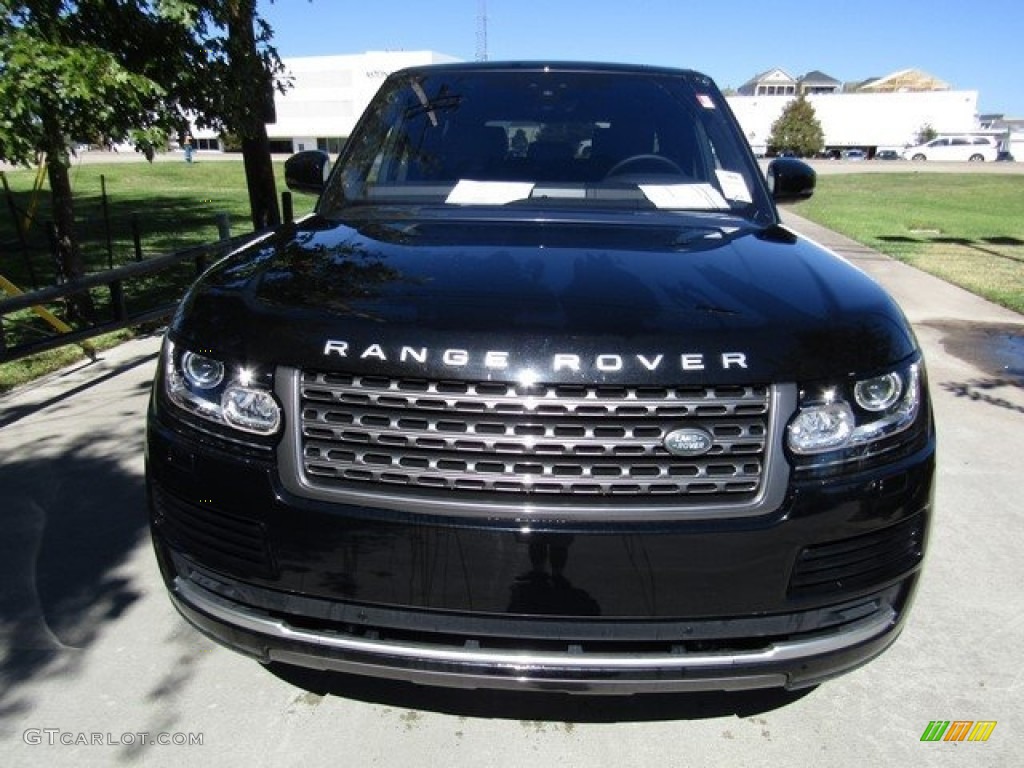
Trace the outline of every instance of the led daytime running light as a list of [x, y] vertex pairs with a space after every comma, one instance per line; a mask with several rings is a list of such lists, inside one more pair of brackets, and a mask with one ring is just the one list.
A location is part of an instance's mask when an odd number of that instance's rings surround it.
[[856, 382], [852, 388], [853, 399], [863, 413], [858, 416], [849, 402], [834, 388], [823, 390], [816, 400], [803, 404], [787, 428], [787, 442], [793, 453], [800, 455], [813, 455], [867, 444], [896, 434], [910, 427], [918, 416], [921, 401], [919, 364], [913, 364], [901, 372], [893, 372]]
[[177, 353], [175, 344], [169, 340], [165, 343], [164, 372], [164, 389], [171, 402], [186, 411], [201, 418], [245, 432], [262, 435], [271, 435], [278, 431], [281, 423], [281, 409], [270, 389], [260, 385], [252, 368], [238, 367], [228, 376], [229, 367], [222, 361], [188, 350]]

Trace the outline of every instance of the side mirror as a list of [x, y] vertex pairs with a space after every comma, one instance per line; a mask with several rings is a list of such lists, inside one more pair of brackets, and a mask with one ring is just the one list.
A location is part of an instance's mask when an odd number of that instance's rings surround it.
[[286, 160], [285, 165], [285, 182], [287, 187], [296, 192], [310, 194], [320, 194], [325, 187], [330, 170], [330, 158], [327, 152], [319, 150], [308, 150], [297, 153]]
[[766, 175], [769, 188], [773, 198], [777, 203], [794, 202], [810, 198], [813, 194], [816, 183], [816, 172], [806, 162], [793, 158], [777, 158], [768, 165]]

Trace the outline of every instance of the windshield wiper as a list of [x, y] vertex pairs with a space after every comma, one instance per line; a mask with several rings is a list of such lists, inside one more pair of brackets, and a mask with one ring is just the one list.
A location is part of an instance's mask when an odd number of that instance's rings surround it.
[[406, 119], [422, 114], [426, 112], [433, 127], [437, 127], [438, 123], [435, 111], [453, 110], [458, 108], [463, 98], [461, 95], [449, 95], [441, 96], [433, 100], [428, 99], [427, 95], [420, 84], [414, 81], [410, 85], [421, 104], [407, 108], [403, 114]]

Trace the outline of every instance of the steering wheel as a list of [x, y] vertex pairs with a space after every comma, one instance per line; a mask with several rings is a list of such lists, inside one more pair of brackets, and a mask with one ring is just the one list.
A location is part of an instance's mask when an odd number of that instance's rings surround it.
[[[683, 170], [672, 160], [664, 156], [656, 154], [638, 154], [623, 159], [613, 165], [605, 174], [605, 178], [633, 173], [649, 172], [654, 173], [661, 173], [670, 172], [678, 175], [685, 176]], [[630, 166], [638, 166], [631, 169]]]

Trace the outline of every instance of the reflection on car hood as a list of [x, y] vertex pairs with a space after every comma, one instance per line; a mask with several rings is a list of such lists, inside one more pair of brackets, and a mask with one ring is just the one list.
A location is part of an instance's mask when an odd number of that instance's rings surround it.
[[[235, 360], [252, 360], [258, 348], [264, 363], [343, 368], [359, 357], [361, 366], [392, 375], [452, 375], [441, 354], [453, 348], [471, 353], [459, 373], [490, 377], [497, 371], [482, 364], [486, 351], [509, 353], [510, 367], [534, 365], [554, 378], [573, 378], [572, 370], [551, 371], [554, 355], [578, 354], [587, 375], [587, 361], [624, 359], [620, 370], [606, 370], [606, 379], [679, 380], [681, 355], [698, 355], [704, 366], [686, 370], [687, 380], [744, 381], [804, 380], [843, 371], [880, 369], [914, 352], [912, 335], [897, 306], [872, 280], [848, 263], [780, 227], [760, 229], [730, 217], [670, 216], [663, 214], [579, 218], [538, 218], [535, 213], [521, 217], [476, 215], [456, 219], [424, 216], [385, 219], [371, 217], [332, 223], [316, 217], [262, 241], [214, 266], [187, 296], [172, 331], [183, 339]], [[427, 351], [427, 362], [413, 364], [398, 358], [402, 346]], [[724, 354], [743, 354], [747, 366], [723, 370], [718, 363]], [[329, 341], [346, 344], [347, 356], [325, 353]], [[637, 354], [659, 365], [636, 365]]]

